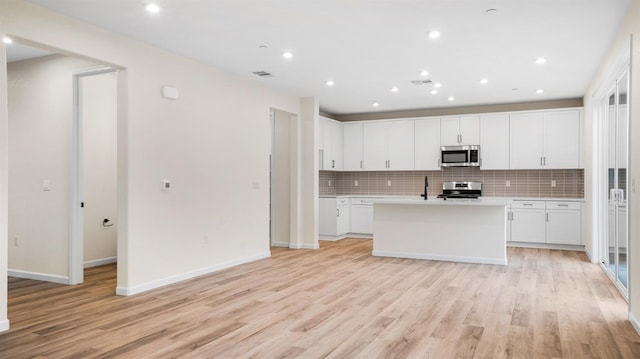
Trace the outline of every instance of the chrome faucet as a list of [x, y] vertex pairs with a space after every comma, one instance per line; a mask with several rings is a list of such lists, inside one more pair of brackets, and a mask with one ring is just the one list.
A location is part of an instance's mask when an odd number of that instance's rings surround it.
[[426, 200], [427, 200], [427, 195], [428, 195], [427, 191], [428, 187], [428, 176], [425, 176], [424, 189], [424, 193], [420, 195], [425, 198], [423, 199]]

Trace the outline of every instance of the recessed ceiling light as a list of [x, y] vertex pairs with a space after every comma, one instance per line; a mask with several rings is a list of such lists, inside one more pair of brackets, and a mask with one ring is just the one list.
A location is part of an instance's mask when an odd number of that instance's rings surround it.
[[9, 44], [13, 43], [13, 40], [10, 38], [5, 36], [4, 38], [3, 36], [3, 41], [5, 44]]
[[287, 59], [291, 59], [293, 56], [293, 54], [291, 52], [287, 51], [282, 53], [283, 58]]
[[429, 74], [429, 72], [425, 70], [422, 70], [420, 73], [421, 76], [428, 76]]
[[435, 88], [439, 88], [443, 85], [440, 83], [435, 83], [434, 86]]
[[537, 94], [541, 94], [545, 92], [544, 91], [543, 89], [537, 89], [536, 92]]
[[266, 45], [259, 45], [259, 48], [262, 49], [266, 49], [269, 47]]
[[150, 3], [145, 6], [146, 11], [147, 11], [151, 13], [159, 13], [161, 9], [157, 4], [154, 3]]
[[546, 58], [542, 57], [540, 57], [535, 60], [535, 62], [536, 64], [541, 65], [546, 63], [547, 62]]
[[434, 95], [438, 94], [438, 91], [434, 89], [430, 91], [430, 94]]
[[435, 30], [433, 30], [428, 33], [429, 38], [434, 39], [440, 38], [441, 34], [439, 31]]
[[481, 85], [482, 83], [483, 85], [488, 83], [488, 79], [484, 78], [483, 77], [480, 81]]
[[334, 81], [330, 80], [329, 79], [326, 83], [327, 86], [331, 87], [335, 85]]
[[450, 102], [455, 100], [455, 99], [453, 96], [449, 96], [448, 98], [448, 102], [449, 100]]
[[391, 88], [391, 91], [394, 92], [398, 92], [399, 90], [399, 88], [395, 86]]
[[372, 106], [374, 107], [378, 107], [379, 105], [380, 104], [376, 101], [373, 101]]

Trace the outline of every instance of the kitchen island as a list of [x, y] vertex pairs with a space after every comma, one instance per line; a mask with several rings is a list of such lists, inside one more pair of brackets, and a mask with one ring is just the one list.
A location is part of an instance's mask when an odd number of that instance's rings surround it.
[[499, 199], [449, 199], [431, 198], [427, 200], [415, 198], [405, 199], [384, 199], [374, 200], [373, 243], [373, 255], [378, 256], [490, 264], [507, 265], [506, 247], [507, 237], [507, 211], [508, 201]]

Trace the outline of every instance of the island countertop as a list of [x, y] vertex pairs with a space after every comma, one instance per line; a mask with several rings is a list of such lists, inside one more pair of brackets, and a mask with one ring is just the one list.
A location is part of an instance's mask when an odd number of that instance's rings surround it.
[[420, 197], [409, 197], [405, 198], [387, 198], [371, 199], [370, 202], [374, 204], [388, 204], [411, 205], [425, 205], [429, 206], [433, 205], [444, 206], [492, 206], [505, 207], [509, 205], [510, 201], [506, 199], [496, 198], [461, 199], [457, 199], [429, 198], [426, 200]]

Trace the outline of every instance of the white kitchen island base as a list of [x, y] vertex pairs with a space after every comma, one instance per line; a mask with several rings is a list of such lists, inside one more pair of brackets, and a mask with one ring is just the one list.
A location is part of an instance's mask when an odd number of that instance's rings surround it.
[[507, 265], [506, 245], [507, 239], [507, 222], [506, 201], [465, 200], [454, 200], [430, 199], [426, 200], [380, 200], [374, 202], [373, 256], [378, 256], [489, 264]]

